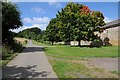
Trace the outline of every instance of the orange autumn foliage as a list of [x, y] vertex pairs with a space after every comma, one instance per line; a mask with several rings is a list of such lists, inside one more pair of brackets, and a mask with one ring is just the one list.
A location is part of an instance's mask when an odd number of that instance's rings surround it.
[[81, 9], [80, 10], [80, 14], [86, 14], [86, 15], [92, 11], [87, 7], [89, 6], [85, 6]]

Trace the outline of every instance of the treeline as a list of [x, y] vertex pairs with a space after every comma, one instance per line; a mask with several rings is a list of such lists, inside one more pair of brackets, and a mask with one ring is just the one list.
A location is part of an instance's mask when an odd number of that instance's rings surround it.
[[16, 38], [17, 37], [20, 37], [28, 39], [32, 39], [37, 41], [42, 42], [44, 37], [44, 31], [45, 33], [44, 29], [43, 31], [40, 29], [36, 27], [32, 28], [29, 28], [19, 32], [20, 33], [15, 33]]

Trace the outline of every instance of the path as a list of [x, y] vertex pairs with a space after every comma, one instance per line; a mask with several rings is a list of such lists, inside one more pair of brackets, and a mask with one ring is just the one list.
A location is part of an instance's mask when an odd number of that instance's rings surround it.
[[3, 78], [57, 78], [57, 77], [48, 61], [47, 57], [44, 52], [42, 47], [38, 46], [32, 44], [32, 40], [31, 42], [30, 40], [27, 46], [24, 51], [14, 58], [13, 60], [9, 62], [5, 68], [3, 68]]
[[86, 64], [89, 66], [94, 66], [98, 68], [100, 68], [111, 71], [118, 71], [118, 65], [119, 61], [118, 63], [118, 57], [114, 58], [95, 58], [87, 59], [90, 61]]

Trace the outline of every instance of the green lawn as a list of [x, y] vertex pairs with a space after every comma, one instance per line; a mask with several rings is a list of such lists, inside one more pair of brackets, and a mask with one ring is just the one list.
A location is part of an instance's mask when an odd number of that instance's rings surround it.
[[57, 56], [61, 56], [64, 57], [62, 56], [69, 57], [118, 57], [118, 46], [110, 46], [104, 47], [106, 46], [99, 48], [95, 47], [91, 48], [87, 47], [72, 47], [74, 46], [70, 47], [72, 46], [62, 45], [53, 45], [53, 46], [45, 44], [39, 42], [33, 41], [33, 44], [44, 46], [45, 46], [45, 52], [49, 55]]
[[83, 48], [77, 47], [63, 46], [57, 46], [53, 47], [47, 47], [45, 48], [45, 52], [49, 55], [58, 56], [62, 56], [63, 57], [64, 56], [69, 57], [67, 56], [71, 57], [75, 57], [73, 56], [78, 57], [117, 57], [118, 55], [118, 47], [116, 46], [108, 47], [94, 48], [85, 48], [87, 47]]
[[[105, 47], [97, 48], [81, 47], [74, 47], [63, 45], [56, 45], [50, 46], [52, 45], [48, 46], [50, 45], [44, 47], [46, 48], [44, 49], [46, 54], [47, 55], [50, 62], [54, 70], [60, 79], [61, 78], [82, 78], [80, 77], [87, 78], [85, 77], [92, 78], [99, 78], [97, 77], [102, 78], [100, 77], [105, 78], [105, 77], [109, 78], [113, 78], [116, 77], [117, 74], [115, 74], [112, 72], [106, 71], [102, 69], [100, 69], [93, 67], [91, 68], [87, 67], [82, 63], [78, 63], [72, 62], [76, 60], [83, 61], [85, 61], [86, 58], [91, 57], [118, 57], [118, 46]], [[34, 41], [34, 44], [41, 45], [41, 43]], [[46, 45], [44, 44], [42, 43], [42, 45]]]

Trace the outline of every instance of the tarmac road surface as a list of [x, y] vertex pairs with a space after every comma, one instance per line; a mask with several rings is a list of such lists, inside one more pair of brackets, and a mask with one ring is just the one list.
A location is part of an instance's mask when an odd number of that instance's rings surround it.
[[32, 44], [32, 43], [31, 39], [28, 43], [27, 47], [23, 50], [23, 52], [19, 54], [4, 67], [2, 73], [3, 71], [2, 75], [3, 73], [3, 79], [6, 78], [57, 78], [57, 76], [53, 70], [49, 62], [48, 61], [47, 56], [45, 54], [43, 50], [43, 47], [37, 46]]

